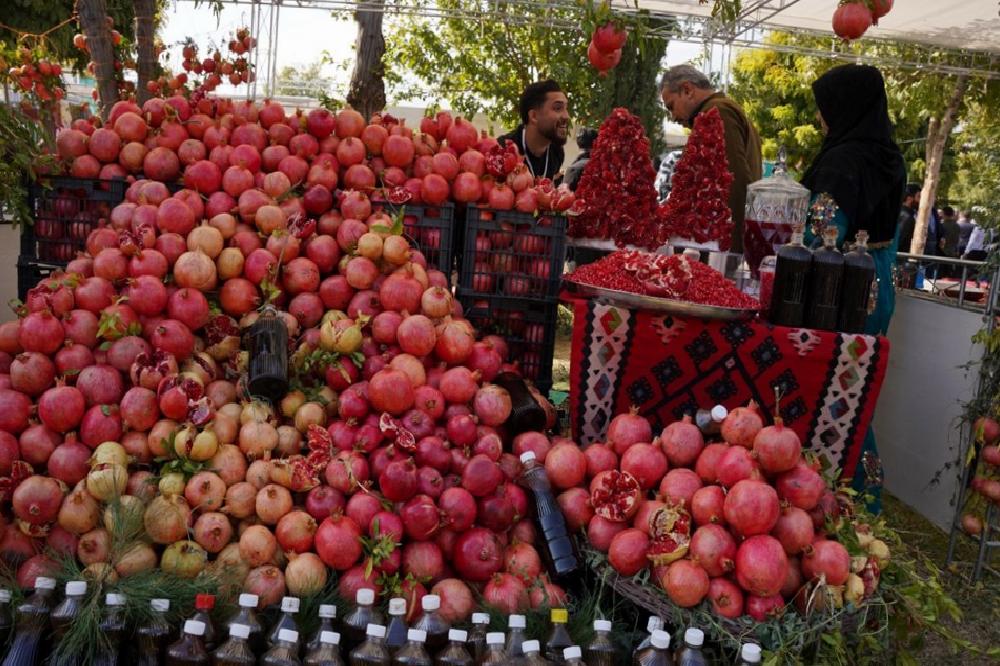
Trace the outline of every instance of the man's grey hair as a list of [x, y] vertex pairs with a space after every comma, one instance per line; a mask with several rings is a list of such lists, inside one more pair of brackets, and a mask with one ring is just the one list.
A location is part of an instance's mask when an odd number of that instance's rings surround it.
[[710, 90], [714, 89], [713, 84], [703, 72], [691, 65], [687, 64], [672, 66], [664, 72], [661, 78], [659, 89], [661, 94], [666, 90], [673, 92], [677, 92], [681, 84], [685, 82], [690, 82], [695, 88]]

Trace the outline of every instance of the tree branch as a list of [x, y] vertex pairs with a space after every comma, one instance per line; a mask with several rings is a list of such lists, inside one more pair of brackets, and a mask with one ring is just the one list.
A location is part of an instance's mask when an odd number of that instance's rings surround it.
[[136, 95], [136, 101], [140, 106], [152, 96], [146, 87], [146, 83], [155, 79], [157, 74], [157, 61], [154, 42], [156, 26], [155, 22], [156, 0], [134, 0], [135, 24], [135, 39], [137, 56], [136, 63], [137, 74]]
[[78, 0], [77, 7], [80, 23], [94, 66], [94, 73], [96, 80], [102, 119], [107, 120], [112, 106], [118, 99], [118, 93], [114, 67], [114, 56], [110, 29], [107, 23], [107, 11], [105, 0]]

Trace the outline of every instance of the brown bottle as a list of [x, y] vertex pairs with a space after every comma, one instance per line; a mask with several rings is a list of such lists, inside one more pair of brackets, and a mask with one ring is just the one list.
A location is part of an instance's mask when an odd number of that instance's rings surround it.
[[385, 643], [385, 626], [376, 624], [369, 624], [366, 630], [366, 640], [350, 652], [349, 659], [350, 666], [390, 666], [390, 655]]
[[605, 620], [595, 620], [593, 626], [596, 635], [584, 650], [586, 662], [590, 666], [615, 666], [618, 656], [611, 638], [612, 622]]
[[[323, 604], [319, 606], [318, 615], [320, 619], [320, 626], [306, 645], [306, 653], [311, 652], [316, 649], [321, 645], [321, 640], [323, 632], [332, 633], [336, 633], [334, 623], [336, 618], [337, 610], [336, 605], [330, 604]], [[340, 633], [337, 633], [337, 645], [339, 646]]]
[[279, 635], [282, 630], [291, 630], [296, 632], [296, 641], [298, 641], [298, 633], [299, 629], [295, 617], [299, 610], [300, 606], [300, 601], [298, 597], [287, 596], [282, 599], [281, 609], [282, 613], [279, 619], [270, 632], [268, 639], [269, 646], [274, 647], [277, 643], [279, 639]]
[[136, 649], [133, 666], [159, 666], [163, 664], [166, 650], [172, 630], [166, 619], [165, 615], [171, 605], [168, 599], [152, 599], [149, 604], [152, 611], [152, 617], [150, 621], [136, 629]]
[[248, 641], [250, 634], [250, 627], [242, 624], [231, 624], [228, 626], [229, 632], [229, 640], [216, 649], [212, 656], [212, 666], [255, 666], [257, 661]]
[[649, 645], [636, 653], [634, 660], [634, 664], [638, 666], [674, 666], [674, 659], [669, 649], [670, 643], [670, 633], [660, 630], [654, 630], [649, 637]]
[[249, 636], [248, 641], [252, 651], [256, 654], [262, 654], [266, 649], [266, 635], [256, 611], [259, 604], [259, 598], [257, 594], [239, 594], [238, 603], [240, 609], [228, 619], [225, 624], [227, 628], [234, 624], [241, 624], [249, 627]]
[[449, 632], [449, 643], [445, 649], [438, 653], [434, 661], [435, 666], [472, 666], [474, 662], [472, 656], [466, 648], [466, 644], [468, 637], [467, 631], [452, 628]]
[[392, 666], [433, 666], [431, 659], [425, 646], [427, 635], [425, 631], [420, 629], [410, 629], [408, 631], [406, 644], [398, 651], [394, 655], [392, 661]]
[[119, 655], [121, 649], [126, 627], [124, 615], [125, 598], [122, 594], [107, 593], [106, 598], [106, 605], [105, 612], [99, 625], [99, 629], [105, 640], [100, 641], [98, 652], [93, 663], [97, 666], [116, 666], [120, 662]]
[[541, 646], [539, 641], [535, 640], [532, 640], [523, 642], [522, 647], [524, 654], [522, 663], [526, 666], [552, 666], [552, 662], [545, 658], [541, 653]]
[[266, 653], [262, 657], [260, 661], [260, 666], [301, 666], [301, 662], [298, 656], [299, 650], [299, 635], [297, 631], [293, 629], [280, 629], [274, 646]]
[[332, 631], [321, 631], [319, 638], [319, 644], [314, 648], [309, 651], [304, 661], [304, 666], [345, 666], [346, 663], [342, 657], [339, 644], [340, 642], [340, 633]]
[[564, 608], [552, 608], [550, 612], [550, 617], [552, 628], [550, 635], [545, 644], [545, 657], [554, 664], [560, 665], [564, 662], [563, 652], [565, 648], [573, 645], [572, 639], [566, 627], [568, 620], [568, 611]]
[[79, 654], [64, 654], [60, 648], [60, 644], [64, 636], [79, 614], [86, 591], [87, 585], [85, 581], [69, 581], [65, 587], [65, 598], [53, 610], [50, 616], [52, 624], [52, 637], [53, 653], [50, 658], [50, 663], [60, 666], [68, 666], [79, 663]]
[[13, 625], [13, 621], [10, 604], [11, 600], [11, 593], [9, 589], [0, 589], [0, 644], [7, 644], [7, 640]]
[[564, 663], [568, 666], [588, 666], [586, 662], [583, 661], [582, 656], [582, 649], [578, 646], [570, 646], [564, 650]]
[[468, 636], [468, 647], [474, 658], [477, 664], [481, 663], [487, 649], [486, 639], [490, 622], [490, 616], [486, 613], [473, 613], [472, 618], [473, 627]]
[[216, 631], [211, 618], [211, 613], [215, 606], [215, 595], [209, 594], [197, 594], [195, 600], [195, 613], [190, 619], [200, 622], [206, 627], [202, 639], [206, 652], [211, 653], [217, 645]]
[[350, 654], [352, 650], [367, 639], [367, 628], [369, 624], [373, 624], [383, 626], [384, 620], [380, 612], [374, 609], [374, 590], [367, 588], [362, 588], [356, 592], [356, 608], [345, 616], [342, 625], [341, 639], [344, 652]]
[[196, 620], [189, 620], [185, 622], [182, 636], [178, 641], [168, 647], [165, 665], [170, 666], [202, 666], [210, 663], [208, 654], [204, 647], [203, 638], [205, 631], [205, 624]]
[[480, 666], [487, 666], [491, 664], [509, 664], [514, 660], [509, 657], [504, 646], [504, 634], [501, 632], [489, 632], [486, 637], [486, 650], [482, 659], [477, 662]]
[[43, 643], [43, 637], [47, 635], [50, 625], [50, 615], [56, 582], [53, 578], [39, 576], [35, 580], [34, 593], [18, 606], [14, 637], [9, 651], [2, 666], [19, 666], [40, 663], [48, 650]]
[[429, 653], [436, 654], [448, 644], [448, 633], [450, 629], [450, 623], [441, 616], [440, 612], [441, 600], [440, 596], [431, 594], [422, 596], [421, 601], [423, 613], [413, 627], [422, 630], [426, 633], [426, 648]]
[[708, 666], [709, 662], [706, 656], [702, 650], [704, 639], [704, 635], [702, 631], [696, 628], [688, 628], [684, 634], [684, 642], [683, 646], [677, 654], [675, 659], [677, 666]]

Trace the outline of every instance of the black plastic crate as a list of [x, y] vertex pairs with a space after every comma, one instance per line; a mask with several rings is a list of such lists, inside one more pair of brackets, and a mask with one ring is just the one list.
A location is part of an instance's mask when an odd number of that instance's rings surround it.
[[565, 216], [546, 214], [537, 216], [513, 211], [499, 211], [468, 205], [466, 217], [464, 251], [460, 267], [459, 288], [474, 294], [549, 301], [554, 301], [558, 296], [566, 251], [566, 220]]
[[517, 363], [523, 376], [534, 384], [546, 396], [552, 385], [552, 372], [558, 312], [558, 301], [546, 302], [498, 296], [484, 296], [459, 289], [458, 297], [463, 307], [465, 316], [476, 328], [481, 335], [495, 334], [505, 338], [510, 352], [505, 362]]
[[22, 225], [20, 256], [27, 261], [38, 261], [49, 264], [64, 265], [75, 257], [77, 253], [84, 250], [87, 237], [102, 219], [106, 220], [113, 208], [124, 200], [126, 184], [123, 179], [106, 180], [53, 177], [29, 185], [28, 204], [33, 220], [31, 225]]
[[49, 277], [53, 272], [63, 270], [62, 266], [38, 262], [22, 256], [18, 258], [17, 267], [17, 297], [21, 302], [25, 302], [28, 291], [34, 287], [41, 281]]
[[436, 268], [442, 272], [451, 280], [454, 256], [453, 248], [455, 209], [453, 204], [448, 203], [440, 206], [431, 206], [419, 204], [406, 204], [404, 210], [404, 232], [425, 256], [428, 266]]

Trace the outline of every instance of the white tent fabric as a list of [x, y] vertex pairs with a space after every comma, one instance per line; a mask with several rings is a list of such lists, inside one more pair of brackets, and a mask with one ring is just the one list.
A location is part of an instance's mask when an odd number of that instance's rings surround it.
[[[896, 0], [890, 13], [866, 33], [866, 37], [893, 39], [953, 49], [965, 49], [994, 52], [1000, 56], [1000, 8], [995, 0]], [[838, 4], [838, 0], [744, 0], [740, 19], [741, 27], [781, 28], [826, 33], [832, 32], [831, 21]], [[639, 0], [640, 8], [656, 12], [684, 14], [706, 18], [711, 12], [712, 2], [702, 4], [697, 0]]]

